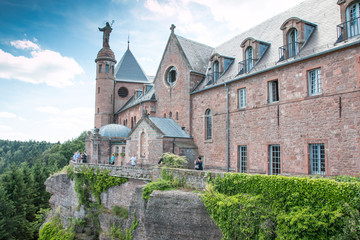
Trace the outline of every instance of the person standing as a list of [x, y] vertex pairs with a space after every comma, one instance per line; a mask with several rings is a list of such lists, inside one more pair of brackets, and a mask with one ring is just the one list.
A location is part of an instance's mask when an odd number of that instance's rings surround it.
[[203, 163], [200, 156], [197, 158], [198, 159], [194, 161], [196, 171], [197, 170], [203, 170]]
[[136, 155], [135, 154], [131, 157], [130, 161], [131, 159], [131, 164], [134, 168], [136, 164]]
[[111, 158], [111, 163], [110, 161], [111, 165], [114, 165], [115, 159], [115, 153], [114, 153]]

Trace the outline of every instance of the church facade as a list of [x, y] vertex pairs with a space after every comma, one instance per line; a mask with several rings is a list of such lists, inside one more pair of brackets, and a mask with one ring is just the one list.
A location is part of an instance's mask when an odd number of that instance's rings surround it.
[[[97, 68], [95, 119], [95, 130], [90, 133], [86, 144], [93, 163], [106, 163], [113, 152], [119, 155], [117, 165], [126, 164], [132, 155], [136, 155], [139, 163], [145, 166], [156, 164], [162, 153], [168, 151], [187, 156], [190, 164], [196, 155], [203, 157], [204, 169], [266, 174], [305, 175], [314, 174], [329, 175], [359, 174], [360, 170], [360, 8], [359, 1], [347, 0], [308, 0], [244, 32], [215, 48], [175, 35], [175, 26], [171, 25], [171, 32], [160, 63], [153, 81], [146, 76], [129, 49], [125, 53], [115, 69], [116, 59], [110, 48], [103, 47], [96, 58]], [[130, 128], [121, 135], [110, 137], [99, 134], [106, 125], [115, 125], [121, 128]]]

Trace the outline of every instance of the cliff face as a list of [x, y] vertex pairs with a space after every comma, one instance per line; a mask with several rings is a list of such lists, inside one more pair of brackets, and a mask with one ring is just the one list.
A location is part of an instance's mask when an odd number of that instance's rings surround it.
[[[140, 223], [133, 233], [133, 240], [180, 239], [208, 240], [215, 239], [221, 239], [222, 235], [220, 230], [209, 216], [197, 193], [178, 191], [179, 190], [167, 191], [153, 191], [147, 204], [142, 198], [142, 189], [145, 182], [133, 180], [119, 186], [111, 188], [105, 193], [101, 194], [102, 205], [106, 211], [102, 211], [98, 216], [98, 222], [100, 223], [101, 233], [98, 238], [103, 240], [110, 239], [107, 235], [114, 224], [125, 228], [129, 228], [133, 220], [133, 212]], [[66, 226], [69, 222], [68, 218], [76, 218], [85, 219], [91, 209], [86, 209], [82, 206], [79, 207], [77, 197], [74, 188], [74, 182], [69, 180], [65, 173], [50, 177], [45, 183], [47, 189], [52, 195], [50, 200], [50, 204], [53, 210], [59, 209], [61, 218]], [[129, 219], [125, 220], [112, 214], [110, 210], [115, 205], [124, 207], [129, 210]], [[94, 239], [95, 231], [86, 231], [84, 229], [82, 234], [87, 234], [89, 238], [85, 237], [81, 239]], [[90, 229], [97, 226], [91, 226], [87, 225]]]

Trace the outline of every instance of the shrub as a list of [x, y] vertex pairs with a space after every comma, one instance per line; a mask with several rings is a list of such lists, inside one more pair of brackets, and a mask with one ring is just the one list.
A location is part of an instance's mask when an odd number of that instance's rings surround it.
[[58, 213], [55, 217], [53, 217], [51, 221], [45, 224], [43, 228], [40, 230], [39, 239], [40, 240], [65, 240], [63, 239], [69, 240], [73, 240], [75, 237], [75, 229], [72, 227], [66, 228], [64, 229]]
[[173, 187], [170, 181], [164, 180], [162, 179], [155, 182], [151, 182], [146, 185], [143, 189], [142, 198], [148, 201], [150, 197], [150, 194], [155, 190], [159, 190], [163, 191], [164, 190], [168, 190], [173, 189]]
[[165, 153], [162, 155], [163, 161], [162, 165], [169, 168], [186, 168], [186, 167], [188, 163], [185, 156], [179, 156], [175, 154], [171, 153]]

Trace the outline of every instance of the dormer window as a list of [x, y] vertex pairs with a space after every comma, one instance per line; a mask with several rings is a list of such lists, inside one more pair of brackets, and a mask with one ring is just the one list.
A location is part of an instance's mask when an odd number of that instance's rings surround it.
[[288, 56], [289, 58], [293, 57], [297, 55], [299, 51], [298, 33], [296, 29], [297, 28], [294, 28], [290, 30], [288, 34], [287, 41]]
[[243, 50], [243, 61], [239, 61], [239, 74], [249, 73], [261, 59], [267, 50], [269, 48], [270, 44], [262, 41], [257, 40], [253, 38], [249, 37], [244, 40], [240, 45]]
[[215, 61], [213, 65], [213, 78], [215, 83], [219, 78], [220, 74], [219, 69], [219, 62], [217, 61]]
[[301, 50], [306, 44], [310, 38], [316, 27], [316, 25], [312, 23], [303, 20], [295, 17], [290, 18], [283, 23], [280, 29], [283, 31], [283, 38], [284, 46], [279, 48], [279, 61], [282, 61], [291, 58], [295, 57], [299, 54]]
[[222, 56], [217, 53], [214, 53], [210, 59], [210, 61], [209, 68], [207, 74], [207, 85], [210, 85], [215, 83], [220, 79], [224, 72], [228, 71], [227, 70], [233, 62], [234, 60], [234, 58], [233, 58]]
[[341, 17], [342, 23], [337, 26], [337, 30], [338, 38], [337, 42], [340, 42], [351, 38], [355, 36], [360, 35], [360, 2], [352, 1], [348, 0], [348, 1], [343, 0], [345, 1], [337, 1], [340, 6], [341, 10]]
[[246, 49], [245, 54], [245, 71], [248, 73], [253, 68], [254, 64], [253, 52], [253, 48], [250, 46]]

